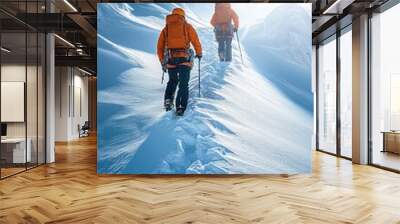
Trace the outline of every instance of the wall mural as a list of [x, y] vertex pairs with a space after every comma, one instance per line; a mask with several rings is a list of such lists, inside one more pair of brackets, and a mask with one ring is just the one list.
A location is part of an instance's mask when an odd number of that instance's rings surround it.
[[311, 172], [311, 155], [313, 128], [313, 96], [311, 88], [311, 4], [225, 3], [103, 3], [98, 5], [98, 172], [104, 174], [261, 174], [302, 173]]

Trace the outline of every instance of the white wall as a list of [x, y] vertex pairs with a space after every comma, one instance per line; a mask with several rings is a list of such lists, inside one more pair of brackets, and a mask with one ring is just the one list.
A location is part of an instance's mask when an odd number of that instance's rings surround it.
[[[1, 67], [1, 82], [24, 82], [26, 85], [26, 107], [24, 101], [20, 113], [26, 113], [28, 119], [21, 122], [5, 122], [7, 125], [7, 138], [24, 138], [25, 134], [29, 140], [32, 153], [32, 161], [35, 162], [37, 157], [40, 163], [44, 163], [45, 138], [44, 140], [45, 133], [44, 126], [45, 126], [44, 107], [44, 102], [45, 98], [44, 93], [44, 76], [41, 66], [31, 65], [25, 66], [25, 64], [19, 64], [16, 63], [12, 64], [3, 64]], [[6, 110], [12, 110], [13, 109], [5, 107], [1, 107], [2, 112], [14, 113]], [[2, 98], [8, 98], [7, 95], [2, 95]]]
[[[6, 65], [2, 65], [1, 68], [1, 81], [12, 81], [25, 82], [26, 69], [25, 64], [23, 65], [13, 64], [10, 64]], [[12, 123], [7, 123], [7, 137], [25, 137], [25, 122], [10, 122]], [[1, 110], [5, 110], [8, 108], [1, 108]]]
[[75, 68], [69, 67], [56, 67], [56, 80], [55, 87], [56, 85], [55, 98], [55, 120], [56, 125], [55, 138], [56, 141], [69, 141], [79, 138], [78, 125], [83, 125], [85, 121], [88, 121], [88, 77], [84, 76], [84, 74]]
[[69, 126], [68, 124], [69, 110], [68, 112], [69, 104], [69, 87], [70, 83], [69, 68], [65, 67], [56, 67], [55, 70], [55, 141], [67, 141], [68, 139]]
[[[30, 75], [32, 74], [36, 74], [36, 66], [28, 66], [16, 64], [5, 64], [1, 66], [1, 82], [22, 82], [26, 83], [26, 71], [28, 72], [29, 86], [36, 86], [36, 80], [31, 80]], [[28, 112], [27, 116], [29, 124], [28, 125], [28, 138], [30, 134], [30, 130], [36, 130], [36, 120], [37, 118], [36, 113], [32, 113], [33, 110], [36, 111], [37, 104], [36, 103], [36, 88], [27, 88], [27, 107], [28, 105], [27, 112]], [[25, 130], [26, 122], [7, 122], [7, 132], [8, 137], [25, 137]], [[1, 108], [1, 110], [7, 110], [7, 108]], [[34, 124], [30, 123], [34, 121]]]
[[[71, 97], [74, 99], [73, 105], [75, 107], [71, 108], [72, 114], [71, 125], [72, 129], [71, 130], [71, 134], [72, 138], [76, 138], [79, 137], [78, 126], [79, 125], [83, 126], [82, 125], [86, 122], [84, 121], [88, 121], [88, 77], [84, 77], [80, 75], [83, 73], [79, 73], [77, 76], [75, 72], [73, 86], [74, 86], [74, 93], [73, 91], [74, 96]], [[77, 70], [74, 71], [76, 72]]]
[[1, 122], [25, 122], [24, 116], [25, 90], [25, 82], [7, 82], [1, 81], [1, 108], [5, 108], [1, 110]]

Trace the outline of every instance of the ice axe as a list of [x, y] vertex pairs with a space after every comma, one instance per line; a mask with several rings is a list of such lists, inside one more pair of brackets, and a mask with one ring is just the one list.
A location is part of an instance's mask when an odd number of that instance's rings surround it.
[[240, 53], [242, 64], [244, 65], [242, 53], [239, 39], [238, 32], [237, 30], [236, 33], [235, 31], [237, 40]]

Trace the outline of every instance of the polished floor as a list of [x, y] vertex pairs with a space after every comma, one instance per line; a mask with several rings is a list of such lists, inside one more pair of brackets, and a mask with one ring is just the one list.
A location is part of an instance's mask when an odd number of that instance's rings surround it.
[[36, 167], [38, 165], [36, 164], [27, 164], [26, 168], [25, 165], [20, 165], [17, 167], [12, 167], [0, 168], [0, 172], [1, 176], [0, 176], [1, 178], [5, 178], [9, 176], [15, 175], [15, 174], [23, 172], [27, 170], [28, 169], [32, 169]]
[[1, 178], [4, 178], [15, 174], [18, 173], [25, 171], [26, 169], [25, 167], [21, 168], [17, 167], [19, 168], [0, 168], [1, 170], [0, 169], [1, 174]]
[[313, 152], [313, 174], [280, 175], [190, 176], [140, 176], [96, 175], [96, 139], [92, 137], [66, 144], [57, 144], [56, 163], [40, 167], [0, 181], [0, 223], [180, 223], [363, 223], [400, 223], [400, 175], [368, 166], [352, 165], [350, 161], [317, 152]]
[[389, 152], [382, 152], [378, 150], [375, 150], [373, 154], [373, 163], [378, 165], [386, 167], [397, 170], [400, 170], [400, 154], [393, 153]]

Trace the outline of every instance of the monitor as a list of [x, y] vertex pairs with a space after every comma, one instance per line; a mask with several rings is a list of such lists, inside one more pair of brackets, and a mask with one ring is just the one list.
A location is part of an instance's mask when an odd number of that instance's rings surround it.
[[7, 124], [3, 123], [1, 123], [1, 136], [7, 136]]

